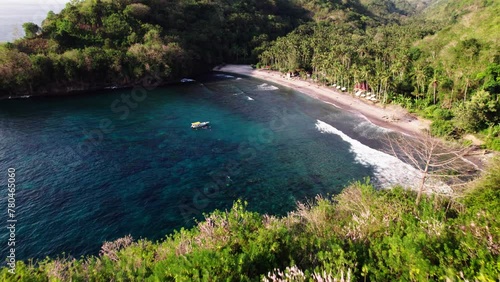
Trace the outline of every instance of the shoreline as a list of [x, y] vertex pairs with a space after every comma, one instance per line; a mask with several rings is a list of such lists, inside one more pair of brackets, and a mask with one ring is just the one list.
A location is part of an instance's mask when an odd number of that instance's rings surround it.
[[424, 130], [428, 130], [431, 122], [415, 116], [409, 113], [401, 107], [396, 105], [383, 105], [352, 96], [346, 92], [340, 92], [330, 87], [319, 85], [312, 81], [306, 81], [299, 79], [287, 79], [280, 73], [276, 71], [257, 69], [253, 69], [248, 65], [226, 65], [212, 69], [215, 71], [244, 75], [269, 81], [295, 90], [304, 94], [341, 109], [364, 117], [372, 123], [378, 126], [412, 136], [421, 136]]
[[[280, 72], [276, 71], [260, 69], [254, 69], [249, 65], [232, 65], [230, 64], [214, 68], [213, 71], [215, 71], [247, 76], [257, 78], [278, 84], [282, 86], [288, 87], [297, 91], [343, 110], [360, 116], [377, 126], [410, 136], [417, 137], [422, 137], [425, 130], [429, 130], [431, 121], [422, 118], [410, 113], [399, 105], [385, 105], [368, 101], [364, 99], [355, 97], [347, 92], [342, 92], [330, 87], [320, 85], [310, 80], [294, 79], [286, 79]], [[498, 154], [491, 152], [486, 153], [486, 150], [479, 149], [475, 149], [464, 158], [478, 170], [481, 171], [490, 158]], [[483, 153], [477, 153], [483, 151]]]

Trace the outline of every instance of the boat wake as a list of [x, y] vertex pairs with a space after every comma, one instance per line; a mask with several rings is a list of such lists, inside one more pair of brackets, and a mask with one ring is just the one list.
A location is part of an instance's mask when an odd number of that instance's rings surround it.
[[350, 144], [350, 150], [355, 156], [355, 161], [365, 166], [368, 166], [372, 168], [377, 181], [384, 188], [388, 188], [398, 184], [400, 184], [405, 187], [414, 188], [421, 178], [421, 173], [417, 169], [393, 156], [366, 146], [357, 140], [353, 139], [334, 127], [320, 120], [317, 120], [316, 127], [321, 133], [328, 134], [333, 134], [342, 138], [342, 140]]

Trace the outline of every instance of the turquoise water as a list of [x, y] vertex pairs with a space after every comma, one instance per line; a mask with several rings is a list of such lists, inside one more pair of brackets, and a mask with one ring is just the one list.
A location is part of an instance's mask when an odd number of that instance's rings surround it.
[[[335, 194], [352, 181], [369, 176], [377, 178], [374, 166], [360, 160], [360, 149], [372, 150], [381, 147], [378, 139], [384, 132], [362, 118], [305, 96], [293, 90], [254, 79], [213, 74], [189, 83], [135, 93], [137, 98], [128, 104], [121, 102], [122, 95], [131, 95], [131, 90], [110, 91], [69, 97], [35, 98], [0, 101], [0, 192], [0, 222], [7, 221], [7, 167], [16, 168], [17, 259], [24, 259], [58, 255], [63, 252], [77, 257], [84, 254], [97, 254], [103, 242], [130, 234], [135, 238], [160, 239], [175, 229], [193, 224], [193, 218], [201, 218], [203, 212], [229, 208], [236, 199], [248, 200], [250, 210], [282, 216], [295, 208], [296, 202], [312, 198], [319, 194]], [[211, 121], [211, 128], [203, 130], [190, 130], [190, 123], [195, 121]], [[318, 128], [319, 120], [343, 133], [327, 134]], [[0, 233], [1, 253], [7, 255], [7, 239], [9, 234], [5, 230]]]

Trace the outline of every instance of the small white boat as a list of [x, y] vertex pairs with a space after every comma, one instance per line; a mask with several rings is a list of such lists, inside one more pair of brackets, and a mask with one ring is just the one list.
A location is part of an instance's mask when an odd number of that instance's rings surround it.
[[210, 122], [208, 121], [204, 122], [195, 122], [191, 123], [191, 128], [194, 129], [205, 128], [209, 126], [210, 124]]
[[346, 91], [348, 89], [346, 87], [342, 87], [341, 90], [342, 91]]

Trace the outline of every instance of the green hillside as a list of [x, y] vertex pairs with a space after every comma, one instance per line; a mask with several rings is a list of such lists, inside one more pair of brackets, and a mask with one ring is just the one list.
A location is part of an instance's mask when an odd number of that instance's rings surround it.
[[[500, 32], [499, 1], [476, 1], [466, 0], [460, 1], [412, 2], [395, 2], [391, 5], [383, 5], [379, 2], [361, 1], [363, 7], [370, 12], [361, 17], [344, 17], [341, 21], [331, 18], [338, 13], [345, 14], [345, 9], [330, 10], [325, 17], [315, 17], [316, 21], [302, 25], [284, 37], [279, 38], [264, 48], [260, 56], [260, 63], [284, 72], [299, 71], [304, 78], [308, 71], [315, 80], [327, 84], [334, 84], [346, 87], [348, 92], [354, 93], [356, 86], [366, 85], [380, 103], [395, 103], [434, 121], [430, 129], [434, 135], [450, 138], [457, 138], [473, 132], [485, 140], [485, 146], [500, 151]], [[397, 9], [396, 3], [400, 6], [407, 6], [406, 11]]]
[[441, 64], [446, 68], [458, 70], [455, 74], [456, 78], [465, 77], [474, 80], [478, 79], [477, 75], [481, 72], [485, 70], [488, 65], [500, 63], [500, 16], [500, 2], [496, 1], [482, 1], [465, 0], [461, 1], [440, 1], [430, 6], [425, 10], [423, 15], [427, 19], [438, 21], [444, 25], [442, 29], [432, 36], [428, 36], [415, 44], [420, 48], [426, 52], [434, 55], [431, 62], [435, 65]]
[[426, 7], [428, 3], [409, 0], [360, 0], [350, 1], [328, 0], [293, 0], [293, 2], [307, 10], [317, 22], [325, 20], [339, 23], [346, 22], [358, 21], [364, 26], [373, 26], [391, 22], [398, 21], [406, 17], [417, 13]]
[[500, 26], [500, 1], [486, 1], [464, 0], [462, 1], [439, 1], [430, 6], [424, 11], [423, 16], [427, 19], [439, 22], [442, 27], [436, 34], [426, 37], [414, 44], [426, 54], [424, 59], [425, 63], [433, 67], [435, 71], [433, 78], [439, 88], [443, 107], [454, 109], [451, 125], [461, 128], [466, 132], [479, 132], [490, 148], [500, 150], [500, 128], [499, 124], [500, 120]]
[[[424, 12], [424, 16], [428, 19], [439, 21], [443, 28], [432, 36], [427, 37], [415, 44], [432, 57], [427, 59], [428, 63], [444, 69], [454, 70], [454, 74], [449, 76], [454, 80], [456, 89], [460, 94], [460, 98], [465, 98], [465, 87], [470, 86], [477, 88], [481, 82], [481, 74], [490, 66], [494, 67], [500, 63], [500, 16], [500, 1], [486, 1], [465, 0], [461, 1], [439, 1], [427, 8]], [[490, 92], [498, 93], [498, 89], [489, 89]]]

